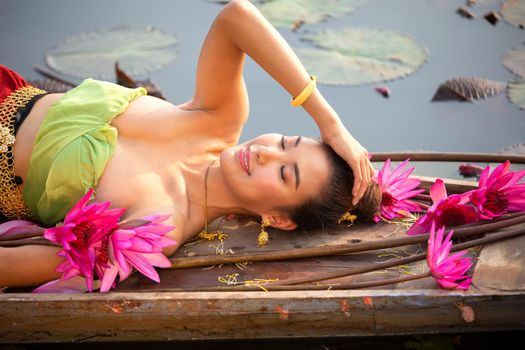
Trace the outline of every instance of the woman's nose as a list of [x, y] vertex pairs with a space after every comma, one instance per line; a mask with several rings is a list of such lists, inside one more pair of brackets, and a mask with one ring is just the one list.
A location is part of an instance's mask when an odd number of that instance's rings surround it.
[[262, 164], [275, 160], [282, 161], [284, 154], [279, 150], [275, 148], [271, 147], [264, 146], [260, 146], [256, 151], [257, 159], [258, 164]]

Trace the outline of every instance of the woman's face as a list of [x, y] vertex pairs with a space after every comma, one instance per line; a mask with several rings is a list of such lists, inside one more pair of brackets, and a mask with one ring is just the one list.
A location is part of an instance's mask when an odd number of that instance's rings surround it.
[[286, 136], [278, 134], [265, 134], [249, 141], [227, 149], [221, 154], [220, 161], [221, 169], [227, 186], [232, 194], [244, 209], [260, 215], [270, 215], [277, 214], [276, 209], [282, 207], [294, 207], [320, 193], [329, 176], [330, 168], [329, 162], [322, 145], [319, 141], [299, 136]]

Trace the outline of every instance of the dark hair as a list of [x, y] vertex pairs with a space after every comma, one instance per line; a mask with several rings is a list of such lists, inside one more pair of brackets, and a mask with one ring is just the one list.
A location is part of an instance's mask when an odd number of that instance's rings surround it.
[[376, 183], [372, 183], [367, 189], [363, 197], [356, 206], [352, 206], [352, 190], [354, 182], [354, 176], [352, 171], [348, 164], [327, 145], [323, 143], [321, 143], [329, 159], [332, 169], [331, 175], [324, 187], [319, 189], [318, 193], [299, 206], [294, 208], [285, 208], [284, 211], [297, 224], [297, 228], [303, 230], [312, 230], [321, 228], [328, 230], [335, 227], [343, 214], [349, 210], [361, 220], [371, 219], [376, 214], [379, 209], [381, 198], [379, 187]]

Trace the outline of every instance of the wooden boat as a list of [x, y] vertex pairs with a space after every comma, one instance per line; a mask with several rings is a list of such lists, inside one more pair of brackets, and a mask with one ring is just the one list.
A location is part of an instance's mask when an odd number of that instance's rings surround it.
[[[283, 280], [317, 276], [321, 274], [383, 263], [424, 252], [424, 243], [349, 254], [276, 261], [269, 261], [194, 267], [158, 271], [162, 281], [159, 285], [137, 274], [131, 276], [110, 293], [77, 294], [33, 294], [20, 291], [0, 293], [0, 341], [6, 343], [29, 342], [131, 341], [324, 337], [519, 330], [525, 330], [525, 237], [521, 235], [468, 251], [476, 260], [471, 288], [467, 291], [450, 291], [438, 289], [432, 278], [428, 278], [378, 287], [338, 290], [338, 284], [367, 282], [423, 272], [426, 267], [424, 260], [363, 274], [313, 283], [287, 287], [288, 290], [267, 291], [258, 286], [257, 280]], [[270, 245], [257, 247], [258, 226], [253, 223], [224, 222], [221, 227], [229, 236], [223, 243], [204, 241], [188, 243], [175, 254], [173, 263], [194, 261], [203, 256], [237, 256], [248, 252], [263, 253], [284, 250], [291, 253], [312, 247], [334, 247], [359, 245], [406, 236], [402, 225], [385, 223], [344, 225], [335, 232], [288, 232], [270, 231]], [[461, 192], [477, 184], [456, 180], [447, 180], [448, 192]], [[252, 290], [232, 289], [233, 282], [251, 281]], [[427, 187], [433, 179], [423, 179]], [[525, 229], [524, 223], [512, 227]]]

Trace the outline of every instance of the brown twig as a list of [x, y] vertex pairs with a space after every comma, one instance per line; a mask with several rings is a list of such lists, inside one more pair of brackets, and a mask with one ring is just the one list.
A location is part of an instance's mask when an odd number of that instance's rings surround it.
[[[236, 263], [249, 261], [253, 262], [285, 260], [345, 254], [369, 251], [389, 248], [421, 243], [428, 241], [428, 234], [417, 234], [419, 235], [367, 242], [328, 246], [314, 247], [275, 251], [269, 252], [262, 252], [227, 255], [219, 255], [192, 257], [176, 258], [169, 259], [172, 264], [171, 269], [208, 266], [219, 264]], [[485, 223], [487, 222], [465, 225], [454, 228], [454, 237], [464, 237], [494, 231], [505, 227], [519, 224], [525, 222], [525, 212], [522, 212], [518, 215], [508, 216], [511, 218]]]
[[47, 77], [55, 80], [67, 85], [69, 85], [73, 87], [79, 84], [78, 83], [68, 79], [49, 69], [45, 67], [41, 66], [35, 66], [34, 69], [41, 74]]
[[476, 153], [448, 152], [379, 152], [377, 153], [372, 153], [372, 161], [384, 161], [389, 158], [393, 161], [405, 161], [408, 157], [412, 161], [435, 161], [458, 162], [484, 162], [500, 163], [508, 160], [513, 163], [525, 164], [525, 156], [513, 154]]
[[424, 210], [427, 211], [430, 207], [430, 205], [425, 204], [419, 201], [413, 201]]
[[376, 287], [379, 286], [406, 282], [419, 279], [426, 278], [431, 276], [430, 272], [425, 272], [425, 273], [379, 280], [338, 284], [294, 285], [275, 285], [271, 284], [251, 285], [223, 286], [214, 287], [194, 288], [187, 289], [183, 288], [176, 288], [156, 289], [156, 291], [239, 291], [286, 291], [309, 290], [338, 290], [355, 289]]
[[[413, 256], [404, 258], [391, 262], [380, 263], [358, 268], [349, 268], [342, 271], [318, 274], [313, 278], [299, 278], [261, 284], [257, 286], [251, 285], [209, 287], [199, 288], [181, 289], [177, 288], [161, 289], [161, 291], [260, 291], [262, 290], [269, 291], [319, 290], [338, 289], [352, 289], [367, 288], [398, 283], [429, 277], [430, 271], [420, 274], [373, 281], [359, 282], [340, 284], [333, 283], [327, 284], [319, 284], [313, 285], [304, 283], [309, 283], [361, 274], [386, 268], [406, 264], [426, 258], [426, 253], [421, 253]], [[511, 238], [525, 234], [525, 228], [492, 233], [489, 236], [456, 245], [452, 247], [451, 252], [462, 250], [493, 242]]]
[[426, 194], [420, 193], [422, 194], [419, 194], [415, 195], [412, 199], [416, 200], [420, 200], [428, 202], [432, 202], [431, 196]]
[[[278, 285], [283, 285], [309, 283], [332, 279], [361, 274], [407, 264], [425, 259], [427, 255], [425, 252], [407, 257], [392, 261], [377, 263], [356, 268], [349, 268], [342, 270], [333, 272], [319, 273], [312, 277], [297, 278], [274, 282], [267, 286]], [[525, 234], [525, 229], [523, 228], [495, 233], [491, 233], [489, 236], [458, 244], [452, 247], [451, 251], [453, 252], [478, 246], [484, 244], [513, 237], [520, 235]]]

